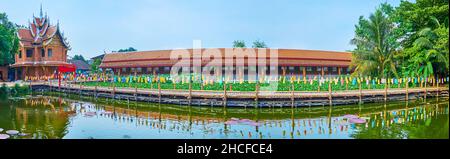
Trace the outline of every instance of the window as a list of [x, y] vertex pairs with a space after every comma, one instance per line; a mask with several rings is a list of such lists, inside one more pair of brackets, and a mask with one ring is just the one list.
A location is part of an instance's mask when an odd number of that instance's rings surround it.
[[306, 67], [306, 71], [309, 72], [313, 71], [312, 70], [312, 67]]
[[45, 57], [45, 50], [43, 49], [41, 49], [41, 57]]
[[48, 57], [52, 57], [52, 49], [48, 49], [47, 51]]
[[19, 56], [18, 54], [19, 58], [22, 58], [22, 52], [19, 52]]
[[328, 67], [323, 67], [323, 69], [326, 73], [328, 71]]
[[32, 57], [33, 51], [32, 49], [27, 49], [26, 52], [26, 57]]
[[337, 72], [337, 67], [332, 67], [332, 72]]
[[321, 71], [323, 69], [321, 67], [317, 67], [317, 71]]
[[140, 72], [138, 73], [142, 72], [142, 68], [137, 68], [137, 72]]
[[289, 68], [290, 71], [294, 71], [295, 68], [291, 66]]
[[122, 68], [122, 72], [126, 72], [126, 68]]

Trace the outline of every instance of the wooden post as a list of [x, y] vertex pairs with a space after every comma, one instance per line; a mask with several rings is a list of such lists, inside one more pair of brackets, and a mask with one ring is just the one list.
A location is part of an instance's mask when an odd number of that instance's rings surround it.
[[158, 76], [158, 95], [159, 103], [161, 103], [161, 86], [160, 79]]
[[188, 105], [191, 105], [192, 99], [192, 85], [191, 76], [189, 79], [189, 93], [188, 98], [189, 102]]
[[385, 87], [384, 98], [385, 103], [387, 100], [387, 92], [388, 88], [387, 83], [387, 79], [386, 79], [385, 83]]
[[406, 84], [405, 89], [406, 87], [406, 93], [404, 94], [406, 94], [405, 98], [407, 102], [409, 99], [409, 90], [408, 92], [409, 82], [407, 78], [405, 82]]
[[330, 80], [329, 83], [329, 105], [332, 106], [332, 86]]
[[295, 100], [294, 91], [295, 93], [295, 87], [293, 83], [291, 83], [291, 108], [294, 108]]
[[362, 80], [359, 84], [359, 104], [362, 104], [362, 87], [361, 89], [362, 85], [361, 87], [362, 83]]
[[[112, 92], [112, 99], [115, 99], [115, 84], [113, 79], [112, 82], [111, 81], [113, 89]], [[112, 78], [114, 78], [114, 70], [112, 70], [113, 74], [112, 72]]]
[[440, 80], [439, 82], [439, 76], [437, 76], [436, 86], [437, 90], [437, 92], [436, 96], [439, 97], [440, 89], [439, 88], [439, 84]]
[[227, 88], [226, 83], [222, 83], [224, 84], [223, 87], [223, 103], [224, 109], [227, 105]]
[[424, 92], [424, 98], [426, 102], [427, 94], [427, 82], [428, 82], [426, 78], [424, 81], [424, 87], [425, 91], [424, 89], [425, 94]]
[[[136, 80], [135, 85], [135, 94], [134, 92], [135, 101], [137, 101], [137, 86], [138, 84]], [[135, 68], [134, 71], [134, 78], [137, 78], [137, 68]]]
[[259, 107], [258, 106], [259, 92], [259, 81], [257, 81], [255, 87], [255, 108]]

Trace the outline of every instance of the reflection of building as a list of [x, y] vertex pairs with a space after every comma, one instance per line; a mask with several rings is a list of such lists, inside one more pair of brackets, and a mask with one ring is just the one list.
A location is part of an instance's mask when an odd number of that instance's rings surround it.
[[29, 23], [29, 27], [18, 29], [18, 34], [20, 41], [20, 46], [19, 53], [15, 55], [15, 63], [12, 67], [16, 68], [15, 77], [17, 79], [23, 79], [27, 76], [40, 77], [49, 76], [55, 72], [58, 66], [65, 66], [70, 65], [66, 62], [67, 52], [70, 48], [63, 34], [59, 28], [59, 23], [55, 26], [50, 24], [50, 20], [47, 15], [44, 16], [41, 8], [39, 17], [33, 16], [33, 20]]
[[[348, 68], [351, 61], [351, 53], [343, 52], [305, 50], [283, 49], [278, 49], [278, 57], [273, 59], [277, 60], [279, 66], [271, 66], [271, 50], [266, 48], [266, 66], [270, 66], [265, 70], [265, 74], [268, 75], [276, 69], [280, 75], [289, 75], [312, 76], [319, 75], [323, 76], [328, 75], [337, 75], [350, 73], [349, 72]], [[102, 61], [101, 68], [112, 68], [116, 73], [120, 72], [123, 74], [133, 74], [135, 71], [139, 74], [164, 73], [168, 73], [175, 64], [179, 62], [178, 58], [171, 59], [171, 53], [181, 52], [183, 55], [183, 52], [179, 50], [160, 50], [158, 51], [147, 51], [123, 53], [116, 53], [106, 54]], [[235, 49], [218, 48], [219, 54], [222, 59], [222, 63], [211, 62], [213, 58], [209, 59], [200, 59], [193, 57], [193, 52], [197, 50], [189, 49], [184, 53], [192, 61], [199, 60], [202, 66], [222, 66], [222, 72], [233, 69], [234, 74], [238, 74], [236, 67], [242, 67], [246, 74], [250, 71], [255, 71], [260, 70], [255, 66], [262, 66], [259, 60], [263, 58], [258, 50], [255, 49], [255, 54], [246, 54], [244, 55], [240, 53], [228, 54], [227, 51]], [[223, 65], [229, 60], [234, 62], [234, 68]], [[182, 64], [181, 67], [190, 66], [187, 64]], [[243, 65], [238, 63], [238, 61], [243, 61]], [[196, 65], [193, 61], [190, 65]], [[206, 49], [202, 50], [205, 55]], [[244, 49], [243, 48], [244, 52], [250, 49]], [[253, 61], [248, 59], [256, 59]], [[209, 51], [213, 49], [208, 49]]]

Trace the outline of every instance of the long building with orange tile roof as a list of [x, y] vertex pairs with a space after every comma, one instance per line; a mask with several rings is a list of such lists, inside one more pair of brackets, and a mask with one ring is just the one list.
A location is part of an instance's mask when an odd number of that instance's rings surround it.
[[[283, 75], [317, 76], [336, 75], [348, 74], [352, 70], [348, 69], [351, 62], [351, 53], [347, 52], [326, 51], [312, 50], [284, 49], [270, 49], [234, 48], [212, 48], [208, 49], [190, 49], [143, 51], [120, 53], [110, 53], [105, 55], [99, 68], [112, 69], [115, 73], [128, 74], [165, 74], [170, 73], [171, 67], [175, 66], [186, 67], [190, 66], [193, 67], [201, 65], [203, 68], [207, 66], [222, 66], [224, 71], [228, 69], [235, 69], [242, 66], [247, 73], [249, 69], [257, 70], [258, 66], [268, 66], [266, 70], [269, 74], [273, 69], [278, 69], [278, 74]], [[204, 55], [210, 53], [216, 53], [213, 57]], [[195, 56], [197, 52], [204, 56]], [[231, 61], [233, 65], [226, 65]], [[260, 62], [265, 59], [265, 63]]]

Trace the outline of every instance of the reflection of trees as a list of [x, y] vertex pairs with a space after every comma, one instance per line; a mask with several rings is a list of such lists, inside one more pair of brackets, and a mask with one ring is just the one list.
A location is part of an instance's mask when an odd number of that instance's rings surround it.
[[[365, 127], [365, 125], [357, 125], [354, 133], [350, 135], [352, 138], [365, 139], [375, 138], [380, 139], [392, 139], [415, 138], [424, 139], [429, 138], [433, 139], [438, 138], [449, 138], [449, 124], [448, 107], [444, 106], [443, 108], [433, 107], [435, 106], [430, 106], [427, 108], [421, 108], [416, 112], [411, 112], [410, 110], [406, 110], [405, 115], [401, 118], [407, 119], [413, 117], [428, 116], [427, 118], [423, 118], [411, 120], [405, 123], [393, 123], [390, 125], [371, 127]], [[388, 122], [392, 117], [388, 116], [383, 118], [380, 117], [376, 122]], [[423, 112], [427, 112], [426, 114]]]
[[54, 99], [50, 100], [47, 98], [34, 98], [14, 103], [10, 108], [12, 110], [10, 115], [11, 127], [8, 129], [15, 129], [26, 133], [30, 133], [29, 136], [23, 138], [47, 138], [54, 139], [61, 138], [66, 135], [67, 131], [67, 127], [69, 123], [69, 116], [74, 112], [68, 108], [66, 103], [61, 100], [59, 101]]

